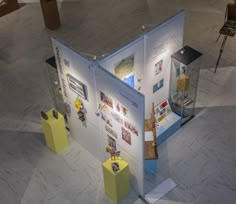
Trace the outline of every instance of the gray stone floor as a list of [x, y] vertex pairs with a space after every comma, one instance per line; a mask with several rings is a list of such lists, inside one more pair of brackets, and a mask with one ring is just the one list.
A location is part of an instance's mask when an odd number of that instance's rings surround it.
[[[197, 101], [196, 117], [188, 123], [166, 142], [159, 147], [158, 175], [156, 177], [146, 176], [146, 191], [157, 185], [166, 178], [170, 177], [177, 183], [177, 187], [160, 200], [157, 204], [234, 204], [236, 199], [236, 90], [235, 86], [236, 74], [236, 37], [228, 39], [219, 69], [215, 75], [207, 69], [214, 67], [221, 42], [216, 43], [219, 29], [223, 22], [226, 0], [173, 1], [169, 0], [110, 0], [81, 0], [77, 2], [63, 2], [59, 5], [62, 24], [61, 28], [56, 31], [48, 31], [44, 26], [39, 3], [28, 4], [15, 12], [0, 18], [0, 140], [0, 203], [7, 204], [37, 204], [41, 203], [54, 204], [62, 204], [113, 203], [104, 194], [101, 167], [99, 162], [70, 137], [70, 146], [62, 153], [55, 155], [46, 147], [39, 119], [39, 111], [47, 110], [53, 106], [52, 98], [48, 88], [48, 67], [44, 60], [53, 55], [50, 40], [50, 36], [55, 36], [75, 48], [84, 53], [94, 54], [98, 56], [121, 46], [142, 33], [141, 25], [145, 24], [152, 25], [158, 23], [174, 14], [181, 9], [186, 9], [186, 18], [184, 42], [203, 53]], [[129, 196], [120, 203], [143, 203], [132, 189]]]

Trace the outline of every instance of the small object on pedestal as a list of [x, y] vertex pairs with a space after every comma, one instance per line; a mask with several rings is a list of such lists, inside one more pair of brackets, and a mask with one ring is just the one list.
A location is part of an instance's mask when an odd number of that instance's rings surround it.
[[53, 117], [56, 119], [58, 119], [58, 112], [56, 110], [52, 110]]
[[120, 170], [119, 165], [117, 162], [113, 162], [111, 166], [112, 166], [112, 169], [114, 173], [116, 173]]
[[114, 161], [120, 157], [120, 151], [116, 151], [115, 149], [110, 147], [111, 146], [106, 146], [106, 151], [110, 153], [110, 156], [111, 160], [115, 160]]
[[41, 112], [41, 117], [45, 119], [46, 120], [48, 120], [48, 117], [46, 113], [42, 111]]

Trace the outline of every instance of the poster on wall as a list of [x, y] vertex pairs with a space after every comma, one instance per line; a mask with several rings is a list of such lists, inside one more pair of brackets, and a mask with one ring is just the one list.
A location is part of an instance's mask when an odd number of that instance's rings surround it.
[[100, 100], [111, 108], [113, 108], [113, 102], [111, 98], [101, 91], [100, 92]]
[[121, 129], [122, 131], [122, 139], [130, 145], [131, 145], [131, 133], [129, 131], [122, 127]]
[[112, 127], [112, 120], [106, 115], [102, 112], [101, 113], [101, 117], [104, 122], [111, 127]]
[[71, 108], [69, 103], [65, 102], [64, 103], [64, 107], [65, 113], [69, 116], [71, 116]]
[[107, 125], [105, 125], [105, 130], [114, 137], [117, 138], [118, 138], [117, 133]]
[[109, 107], [105, 104], [101, 105], [103, 104], [99, 104], [98, 110], [99, 108], [99, 110], [107, 115], [110, 115], [110, 111]]
[[128, 111], [128, 109], [122, 105], [122, 104], [117, 101], [116, 100], [115, 110], [122, 115], [127, 117]]
[[134, 80], [134, 74], [132, 74], [129, 76], [124, 78], [123, 81], [130, 86], [134, 88], [134, 82], [135, 78]]
[[164, 86], [164, 79], [162, 79], [154, 85], [153, 86], [153, 93], [154, 93], [160, 89]]
[[107, 135], [108, 139], [108, 146], [114, 150], [116, 151], [116, 142], [114, 138], [113, 138], [109, 135]]
[[155, 76], [162, 72], [163, 66], [163, 59], [161, 60], [156, 63], [155, 62], [154, 69], [154, 74]]
[[137, 136], [138, 136], [138, 131], [136, 127], [131, 123], [127, 121], [125, 121], [124, 124], [125, 128], [129, 129], [129, 130]]
[[169, 104], [168, 99], [165, 100], [159, 104], [154, 108], [155, 112], [155, 117], [157, 122], [161, 122], [171, 111], [172, 113], [171, 108]]
[[123, 59], [115, 65], [114, 72], [115, 76], [116, 76], [120, 79], [124, 81], [125, 83], [134, 88], [135, 84], [134, 83], [135, 79], [134, 78], [134, 55], [132, 55], [128, 57], [124, 59]]
[[123, 123], [123, 118], [118, 114], [113, 111], [111, 113], [113, 119], [117, 122], [122, 125]]
[[83, 98], [83, 99], [88, 100], [87, 86], [85, 85], [80, 81], [71, 75], [69, 74], [67, 74], [67, 78], [69, 86], [69, 87], [74, 93], [79, 94], [77, 95]]

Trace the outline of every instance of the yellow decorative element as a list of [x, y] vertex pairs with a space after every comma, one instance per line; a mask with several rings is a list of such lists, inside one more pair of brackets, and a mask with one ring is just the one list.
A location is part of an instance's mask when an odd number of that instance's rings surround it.
[[177, 82], [177, 91], [188, 91], [189, 87], [189, 77], [184, 74], [181, 74]]
[[80, 111], [82, 103], [82, 101], [77, 98], [76, 97], [75, 104], [75, 108], [79, 111]]
[[58, 112], [58, 119], [54, 118], [52, 112], [53, 108], [46, 113], [48, 117], [48, 120], [45, 120], [45, 119], [41, 117], [41, 121], [46, 142], [48, 147], [53, 151], [57, 153], [61, 151], [67, 146], [68, 146], [68, 140], [66, 132], [64, 119], [63, 115]]
[[160, 122], [165, 118], [166, 114], [162, 114], [158, 119], [158, 122]]
[[107, 161], [103, 163], [102, 168], [103, 166], [103, 173], [104, 181], [105, 193], [113, 200], [117, 202], [118, 201], [125, 197], [127, 194], [128, 196], [130, 181], [130, 176], [128, 163], [121, 159], [114, 161], [119, 164], [119, 166], [120, 170], [116, 173], [113, 172], [112, 167], [112, 163], [115, 162], [110, 159], [107, 160]]

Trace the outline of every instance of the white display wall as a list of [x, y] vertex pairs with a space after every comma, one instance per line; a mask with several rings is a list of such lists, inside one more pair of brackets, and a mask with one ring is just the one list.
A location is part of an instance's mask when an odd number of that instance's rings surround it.
[[[112, 100], [113, 108], [107, 106], [107, 111], [102, 111], [101, 114], [104, 114], [106, 118], [111, 121], [110, 126], [104, 120], [100, 120], [100, 129], [102, 133], [104, 141], [104, 144], [107, 144], [108, 137], [112, 137], [116, 142], [116, 149], [121, 151], [122, 158], [128, 162], [131, 175], [131, 182], [134, 189], [141, 194], [143, 194], [143, 186], [144, 172], [143, 173], [144, 160], [144, 96], [127, 85], [123, 83], [103, 68], [98, 65], [94, 68], [95, 73], [96, 85], [98, 96], [100, 98], [101, 91], [108, 97]], [[109, 128], [115, 132], [115, 136], [109, 133], [105, 128]], [[99, 104], [103, 106], [103, 105], [107, 105], [98, 97]], [[121, 110], [123, 108], [127, 109], [124, 114]], [[128, 133], [127, 137], [123, 137], [124, 133]], [[117, 109], [117, 105], [119, 105], [119, 109]]]
[[[55, 39], [52, 39], [53, 46], [57, 64], [60, 83], [62, 88], [63, 97], [64, 101], [70, 109], [70, 113], [66, 113], [72, 137], [102, 162], [109, 158], [109, 154], [105, 152], [105, 148], [112, 139], [116, 144], [116, 149], [121, 152], [121, 157], [129, 163], [129, 167], [131, 174], [131, 183], [134, 189], [139, 193], [143, 195], [144, 163], [144, 146], [144, 96], [115, 77], [95, 62], [86, 60], [79, 54], [66, 46]], [[86, 119], [84, 122], [80, 121], [77, 112], [75, 105], [76, 99], [82, 100], [86, 113]], [[73, 86], [80, 86], [77, 89]], [[85, 94], [81, 93], [84, 89]]]

